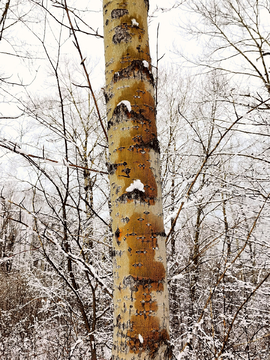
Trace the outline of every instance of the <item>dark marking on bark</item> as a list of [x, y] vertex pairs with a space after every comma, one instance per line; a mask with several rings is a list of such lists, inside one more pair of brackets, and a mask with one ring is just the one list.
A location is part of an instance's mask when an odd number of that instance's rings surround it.
[[119, 242], [120, 234], [120, 230], [117, 226], [117, 228], [115, 232], [115, 236], [117, 244], [120, 245], [120, 240]]
[[117, 186], [115, 192], [116, 195], [120, 192], [121, 188], [121, 186]]
[[147, 11], [149, 11], [149, 0], [144, 0], [146, 7], [147, 7]]
[[[107, 172], [108, 170], [109, 175], [113, 175], [119, 166], [125, 166], [128, 164], [125, 162], [116, 164], [106, 163], [107, 167]], [[129, 170], [128, 174], [130, 172]]]
[[137, 249], [136, 254], [145, 254], [148, 252], [145, 250], [138, 250]]
[[118, 165], [116, 164], [114, 164], [106, 163], [107, 167], [107, 170], [109, 174], [110, 175], [114, 174], [116, 170]]
[[[148, 67], [144, 66], [143, 60], [133, 60], [129, 66], [120, 70], [114, 74], [113, 79], [114, 83], [122, 79], [127, 79], [132, 77], [138, 79], [138, 78], [142, 81], [146, 80], [150, 82], [153, 87], [154, 85], [154, 78]], [[138, 51], [140, 52], [139, 48]]]
[[109, 253], [110, 257], [115, 257], [116, 255], [116, 251], [111, 248], [110, 247], [110, 252]]
[[113, 1], [108, 1], [104, 6], [103, 8], [105, 11], [105, 13], [109, 10], [105, 10], [112, 2]]
[[126, 235], [127, 237], [132, 236], [136, 236], [136, 233], [132, 232], [133, 233], [127, 233]]
[[129, 175], [131, 171], [131, 169], [130, 168], [126, 168], [121, 171], [123, 172], [127, 175], [124, 175], [124, 177], [130, 178], [130, 175]]
[[165, 342], [167, 346], [166, 350], [164, 354], [164, 360], [176, 359], [173, 355], [173, 346], [169, 343], [171, 342], [167, 341]]
[[152, 236], [157, 237], [157, 236], [166, 237], [166, 235], [165, 231], [161, 231], [163, 232], [154, 232], [156, 233], [152, 232]]
[[132, 287], [131, 290], [135, 292], [139, 291], [139, 287], [143, 287], [144, 290], [148, 289], [150, 290], [156, 282], [157, 281], [150, 279], [152, 278], [141, 278], [130, 275], [129, 276], [124, 278], [123, 283], [124, 287], [128, 286]]
[[143, 115], [144, 110], [140, 108], [139, 112], [134, 112], [136, 111], [132, 110], [129, 112], [125, 104], [121, 103], [120, 105], [116, 106], [113, 113], [113, 117], [108, 121], [108, 130], [113, 126], [123, 122], [131, 120], [136, 123], [136, 122], [140, 124], [148, 124], [152, 121], [148, 119]]
[[158, 153], [160, 153], [160, 151], [159, 142], [157, 138], [152, 138], [148, 143], [142, 142], [130, 146], [129, 149], [130, 150], [132, 151], [135, 150], [142, 152], [145, 150], [143, 149], [151, 149]]
[[126, 43], [130, 42], [131, 38], [132, 38], [130, 34], [129, 33], [129, 29], [127, 25], [128, 24], [122, 24], [122, 25], [115, 27], [115, 34], [112, 39], [112, 40], [115, 45], [122, 43], [120, 42], [124, 42]]
[[116, 325], [117, 327], [121, 326], [121, 321], [120, 323], [121, 317], [121, 315], [119, 314], [116, 319]]
[[136, 283], [136, 281], [135, 281], [133, 276], [132, 275], [128, 275], [130, 276], [124, 277], [123, 282], [124, 287], [125, 287], [129, 286], [131, 290], [132, 291], [136, 291], [137, 289], [135, 285]]
[[109, 97], [107, 93], [105, 91], [104, 93], [105, 103], [107, 104], [109, 100]]
[[103, 91], [104, 96], [105, 100], [106, 105], [107, 104], [113, 96], [114, 95], [110, 92], [106, 92], [104, 89]]
[[132, 190], [134, 191], [123, 193], [117, 200], [118, 201], [123, 202], [135, 200], [145, 203], [152, 203], [154, 199], [154, 197], [152, 197], [146, 196], [145, 192], [141, 191], [137, 189]]
[[114, 19], [118, 19], [129, 13], [127, 9], [114, 9], [111, 13], [111, 18]]

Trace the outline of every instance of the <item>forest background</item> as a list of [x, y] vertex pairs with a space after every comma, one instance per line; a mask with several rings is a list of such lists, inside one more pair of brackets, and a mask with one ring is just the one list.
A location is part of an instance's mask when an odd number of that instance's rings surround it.
[[[161, 170], [163, 182], [163, 201], [167, 239], [168, 284], [170, 293], [171, 339], [176, 359], [269, 359], [270, 339], [270, 306], [269, 189], [270, 33], [270, 3], [266, 0], [185, 0], [166, 2], [166, 9], [160, 1], [150, 2], [149, 23], [156, 93], [158, 128], [161, 152]], [[107, 160], [106, 122], [102, 28], [102, 1], [65, 1], [3, 0], [0, 4], [0, 150], [1, 161], [0, 260], [0, 359], [110, 359], [112, 340], [112, 261]]]

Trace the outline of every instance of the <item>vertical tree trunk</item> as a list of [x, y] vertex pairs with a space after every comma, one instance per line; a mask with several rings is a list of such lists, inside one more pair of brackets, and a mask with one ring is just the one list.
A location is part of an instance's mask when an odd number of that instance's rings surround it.
[[106, 73], [106, 90], [109, 148], [109, 168], [111, 189], [111, 210], [113, 235], [114, 295], [114, 327], [113, 360], [129, 359], [170, 359], [168, 297], [166, 278], [166, 266], [165, 235], [163, 221], [159, 159], [160, 155], [156, 129], [153, 76], [151, 72], [151, 61], [149, 51], [147, 23], [148, 0], [126, 1], [104, 0], [104, 26]]

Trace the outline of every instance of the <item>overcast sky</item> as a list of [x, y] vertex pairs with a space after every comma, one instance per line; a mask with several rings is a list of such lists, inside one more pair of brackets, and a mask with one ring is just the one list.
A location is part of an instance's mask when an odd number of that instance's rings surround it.
[[[46, 90], [50, 95], [57, 90], [52, 90], [53, 76], [47, 76], [51, 70], [40, 42], [36, 39], [36, 34], [42, 39], [44, 26], [44, 12], [37, 8], [32, 8], [31, 2], [22, 2], [18, 9], [13, 3], [5, 25], [10, 25], [15, 18], [21, 17], [22, 22], [11, 26], [4, 33], [0, 43], [0, 73], [7, 81], [27, 85], [26, 87], [16, 86], [1, 92], [1, 103], [0, 116], [15, 116], [22, 113], [17, 100], [25, 98], [26, 92], [30, 92], [38, 97], [46, 96]], [[167, 0], [164, 7], [164, 0], [150, 0], [150, 14], [149, 29], [151, 52], [154, 66], [156, 62], [157, 27], [159, 23], [159, 56], [164, 56], [160, 65], [170, 62], [174, 55], [172, 51], [176, 44], [180, 44], [177, 27], [178, 19], [178, 10], [166, 11], [176, 2]], [[87, 59], [87, 64], [93, 86], [97, 90], [104, 85], [104, 47], [102, 39], [89, 36], [79, 36], [81, 46], [83, 54]], [[79, 5], [84, 10], [84, 3], [90, 11], [85, 13], [85, 20], [92, 28], [97, 29], [99, 33], [103, 34], [102, 0], [80, 0]], [[80, 58], [74, 46], [72, 36], [66, 31], [63, 36], [62, 51], [67, 62], [74, 62], [80, 69]], [[20, 141], [17, 131], [21, 126], [18, 121], [18, 129], [17, 129], [16, 120], [8, 121], [1, 120], [1, 136]], [[51, 20], [46, 27], [46, 45], [51, 57], [55, 58], [57, 51], [57, 35], [54, 39], [53, 28], [57, 23]], [[68, 5], [78, 7], [78, 2], [74, 0], [69, 0]], [[62, 10], [52, 9], [58, 14], [58, 18], [61, 19]], [[24, 55], [23, 59], [17, 55]], [[53, 3], [48, 0], [49, 5]], [[54, 33], [59, 33], [59, 29]]]

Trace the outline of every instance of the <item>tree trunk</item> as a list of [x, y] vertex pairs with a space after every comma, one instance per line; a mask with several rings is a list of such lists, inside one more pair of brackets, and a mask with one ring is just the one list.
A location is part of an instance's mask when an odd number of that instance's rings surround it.
[[105, 94], [107, 106], [109, 149], [109, 162], [108, 166], [111, 188], [111, 210], [113, 237], [114, 307], [113, 359], [159, 359], [165, 360], [171, 358], [171, 349], [169, 343], [169, 327], [168, 296], [166, 280], [166, 263], [165, 236], [163, 220], [159, 158], [159, 146], [157, 138], [155, 115], [154, 86], [149, 49], [147, 24], [148, 0], [129, 1], [104, 0], [104, 26], [106, 73], [106, 89]]

